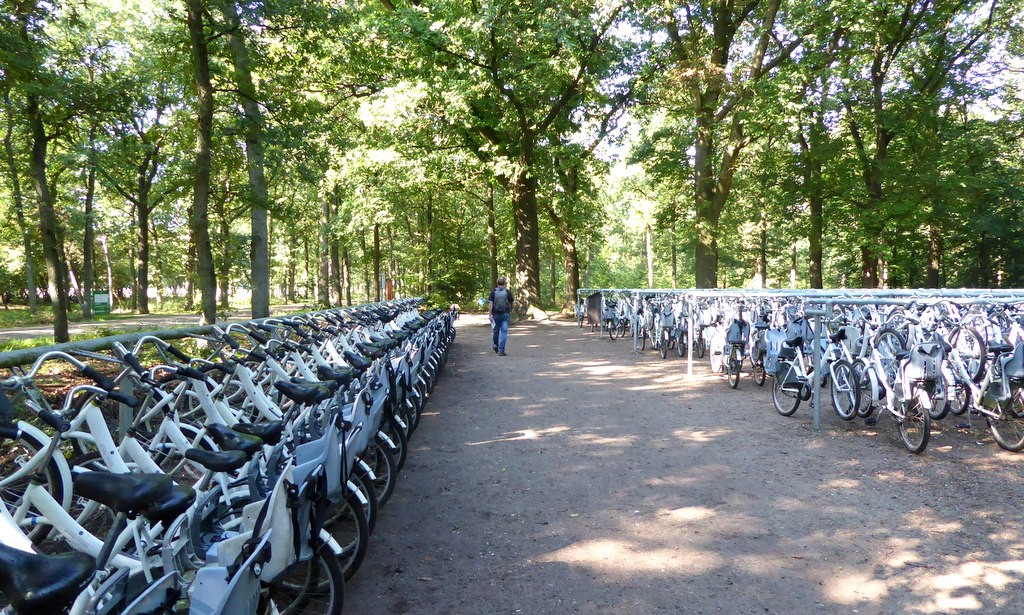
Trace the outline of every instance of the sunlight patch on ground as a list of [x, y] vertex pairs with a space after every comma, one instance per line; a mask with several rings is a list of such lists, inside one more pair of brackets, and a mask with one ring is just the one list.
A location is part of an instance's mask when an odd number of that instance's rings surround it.
[[714, 510], [706, 507], [698, 506], [677, 508], [673, 510], [659, 510], [657, 514], [660, 517], [666, 517], [672, 521], [677, 521], [686, 523], [708, 519], [714, 515]]
[[633, 446], [638, 438], [634, 436], [608, 437], [591, 434], [583, 434], [576, 437], [575, 439], [586, 444], [605, 446]]
[[544, 563], [560, 563], [587, 567], [593, 570], [609, 573], [666, 572], [687, 576], [695, 576], [709, 572], [723, 564], [721, 557], [713, 552], [709, 551], [674, 549], [650, 549], [638, 550], [626, 542], [613, 540], [593, 540], [580, 542], [540, 557], [536, 561]]
[[854, 605], [863, 601], [879, 601], [886, 597], [889, 591], [887, 583], [882, 580], [871, 578], [870, 574], [857, 572], [828, 579], [824, 582], [823, 590], [828, 599], [839, 604]]
[[931, 602], [922, 606], [922, 612], [931, 613], [952, 613], [964, 611], [976, 611], [987, 607], [998, 606], [1002, 601], [996, 592], [1005, 594], [1018, 593], [1024, 583], [1024, 561], [1018, 560], [999, 562], [982, 562], [974, 561], [964, 562], [946, 574], [934, 574], [918, 582], [927, 594], [931, 596]]
[[559, 434], [571, 429], [566, 426], [558, 426], [539, 430], [529, 429], [506, 433], [502, 437], [494, 439], [476, 442], [467, 443], [467, 445], [472, 446], [484, 445], [505, 442], [528, 440], [534, 440]]
[[821, 489], [826, 490], [841, 490], [856, 489], [860, 487], [862, 483], [858, 480], [852, 479], [836, 479], [825, 482], [821, 485]]
[[732, 430], [726, 427], [706, 430], [677, 430], [672, 433], [673, 437], [684, 442], [697, 443], [708, 443], [727, 435], [731, 434]]

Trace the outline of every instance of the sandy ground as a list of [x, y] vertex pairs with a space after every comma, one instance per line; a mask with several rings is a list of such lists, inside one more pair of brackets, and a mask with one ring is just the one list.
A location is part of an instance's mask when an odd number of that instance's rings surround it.
[[511, 328], [507, 358], [492, 353], [488, 328], [481, 317], [464, 315], [446, 371], [429, 402], [393, 499], [383, 508], [364, 566], [346, 588], [346, 614], [632, 613], [747, 614], [846, 613], [1024, 613], [1024, 546], [1021, 493], [1023, 456], [1000, 451], [980, 420], [971, 428], [957, 428], [954, 416], [941, 421], [925, 454], [916, 457], [902, 449], [894, 423], [886, 417], [875, 428], [841, 421], [826, 402], [821, 428], [815, 429], [806, 404], [791, 418], [780, 417], [772, 407], [769, 388], [758, 388], [747, 375], [734, 392], [700, 360], [694, 377], [685, 377], [685, 361], [673, 355], [664, 361], [652, 350], [634, 355], [630, 341], [613, 341], [567, 322], [520, 323]]

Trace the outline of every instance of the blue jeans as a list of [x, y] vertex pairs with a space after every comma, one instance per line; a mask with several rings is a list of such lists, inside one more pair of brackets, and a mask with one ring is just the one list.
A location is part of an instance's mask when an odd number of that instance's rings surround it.
[[510, 313], [495, 313], [492, 315], [493, 321], [492, 327], [493, 337], [493, 341], [492, 346], [497, 346], [499, 352], [504, 352], [507, 339], [508, 329], [510, 317]]

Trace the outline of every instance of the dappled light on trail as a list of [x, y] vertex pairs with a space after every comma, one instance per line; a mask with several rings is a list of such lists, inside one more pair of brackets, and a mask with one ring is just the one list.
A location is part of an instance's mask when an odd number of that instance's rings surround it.
[[710, 571], [722, 565], [720, 557], [713, 552], [681, 548], [661, 549], [638, 549], [626, 542], [619, 540], [606, 539], [580, 542], [538, 558], [537, 562], [550, 563], [557, 562], [586, 567], [592, 570], [612, 575], [620, 574], [653, 573], [669, 573], [681, 575], [699, 575]]
[[[894, 423], [886, 417], [873, 426], [839, 420], [825, 395], [819, 429], [814, 429], [812, 411], [803, 404], [793, 417], [780, 417], [771, 406], [770, 385], [758, 388], [746, 373], [733, 391], [722, 376], [710, 374], [707, 360], [695, 362], [693, 378], [686, 375], [686, 361], [673, 353], [664, 359], [649, 350], [633, 354], [631, 340], [612, 341], [564, 322], [518, 323], [511, 328], [507, 358], [491, 350], [488, 329], [463, 318], [446, 378], [426, 407], [408, 477], [389, 505], [399, 507], [394, 532], [379, 537], [392, 557], [375, 563], [384, 581], [371, 588], [345, 587], [382, 602], [382, 610], [412, 615], [498, 613], [719, 613], [786, 615], [807, 613], [916, 614], [1024, 614], [1024, 517], [1020, 513], [1020, 488], [1024, 478], [1024, 456], [1001, 451], [982, 433], [945, 424], [924, 456], [909, 455], [902, 446]], [[468, 602], [459, 588], [486, 588]], [[390, 602], [402, 593], [417, 597], [414, 602]]]

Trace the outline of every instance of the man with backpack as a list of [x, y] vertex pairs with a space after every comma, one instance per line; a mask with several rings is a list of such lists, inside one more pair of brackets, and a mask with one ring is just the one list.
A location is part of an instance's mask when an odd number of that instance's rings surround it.
[[513, 300], [511, 292], [506, 286], [506, 277], [498, 277], [497, 282], [497, 287], [492, 290], [489, 297], [490, 313], [490, 318], [492, 326], [493, 338], [492, 349], [500, 356], [506, 356], [505, 348], [512, 304]]

